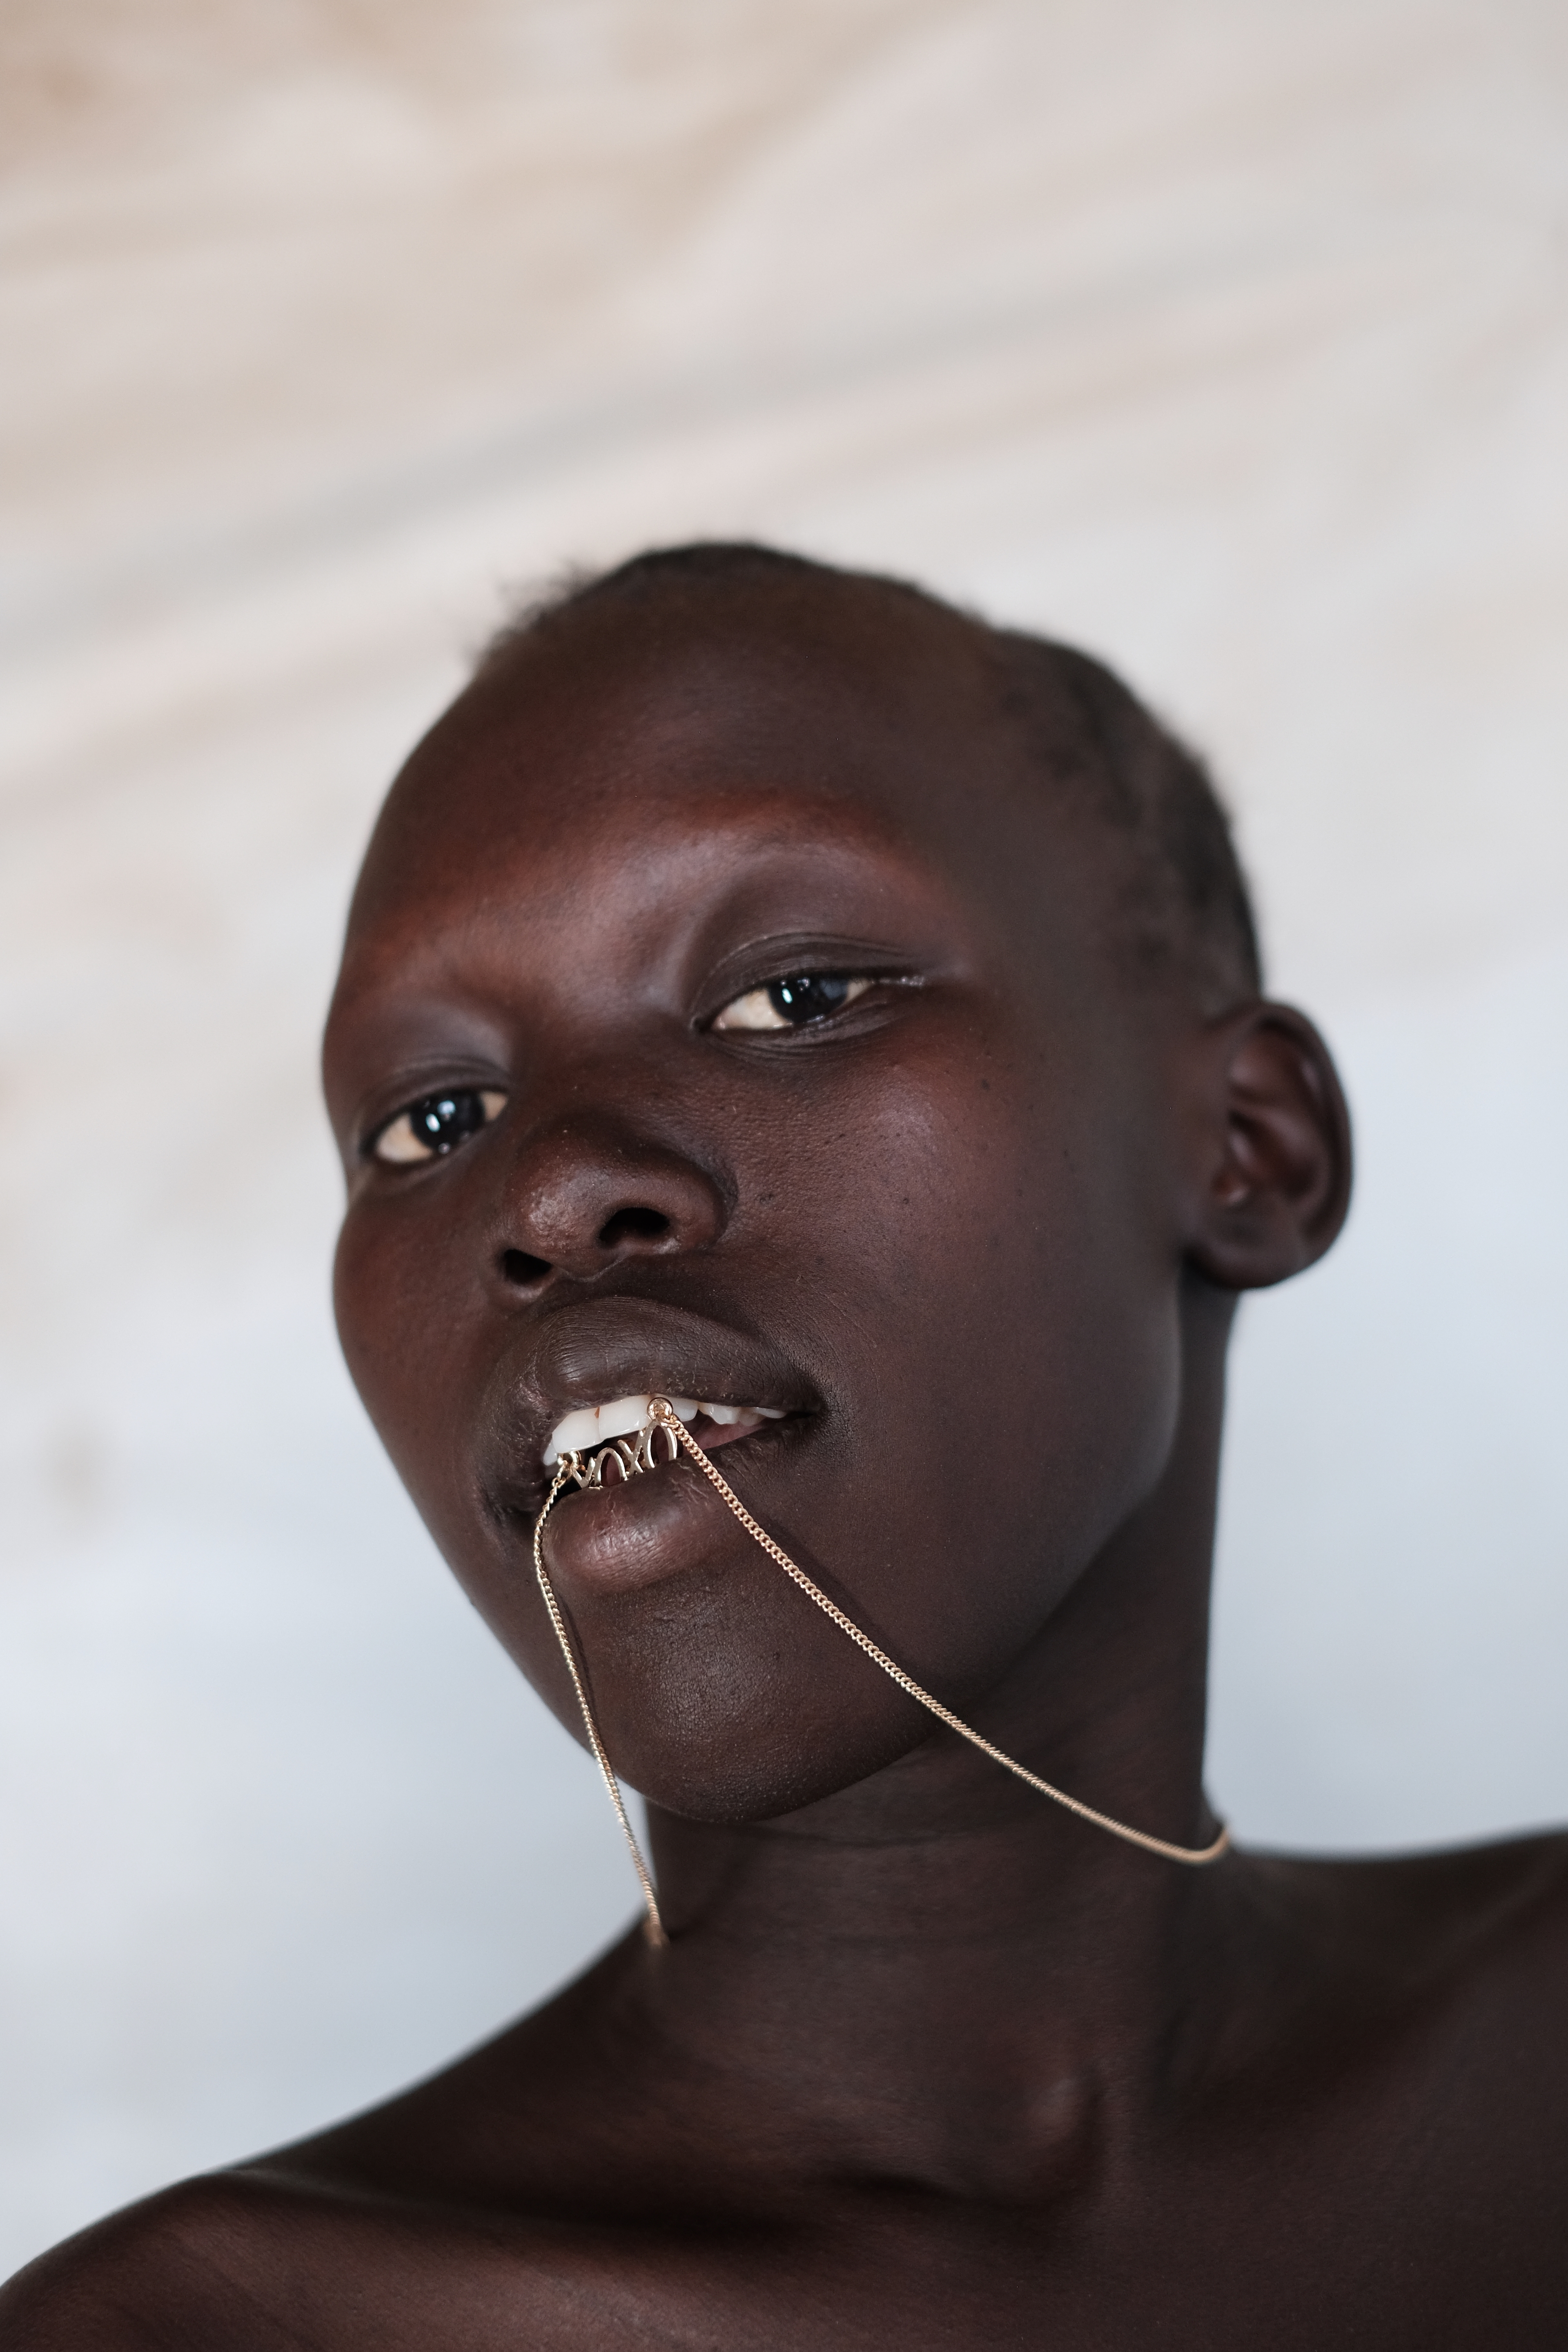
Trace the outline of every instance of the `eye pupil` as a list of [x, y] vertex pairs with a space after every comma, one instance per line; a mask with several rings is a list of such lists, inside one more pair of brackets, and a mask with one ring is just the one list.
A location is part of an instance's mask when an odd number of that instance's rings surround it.
[[852, 983], [849, 976], [835, 974], [800, 974], [773, 982], [768, 988], [769, 1000], [778, 1015], [796, 1026], [826, 1017], [840, 1009], [849, 996]]
[[415, 1106], [408, 1115], [415, 1132], [436, 1153], [445, 1153], [486, 1125], [486, 1112], [479, 1092], [466, 1092], [430, 1097]]

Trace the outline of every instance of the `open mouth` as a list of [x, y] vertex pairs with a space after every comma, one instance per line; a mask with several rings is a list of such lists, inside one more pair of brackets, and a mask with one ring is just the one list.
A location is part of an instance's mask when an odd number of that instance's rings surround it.
[[[637, 1392], [621, 1396], [599, 1405], [578, 1408], [563, 1417], [552, 1431], [543, 1457], [547, 1472], [565, 1463], [570, 1482], [584, 1489], [601, 1488], [676, 1459], [681, 1448], [672, 1429], [657, 1422], [651, 1412], [652, 1394]], [[783, 1409], [671, 1396], [666, 1401], [704, 1451], [710, 1453], [787, 1416]]]

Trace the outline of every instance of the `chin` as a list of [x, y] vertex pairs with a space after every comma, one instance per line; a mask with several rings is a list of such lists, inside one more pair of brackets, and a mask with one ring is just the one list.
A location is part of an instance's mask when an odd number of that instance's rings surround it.
[[797, 1652], [785, 1652], [765, 1680], [757, 1674], [758, 1651], [777, 1654], [774, 1642], [691, 1642], [682, 1627], [671, 1645], [674, 1654], [649, 1658], [647, 1644], [639, 1645], [635, 1678], [616, 1670], [618, 1661], [601, 1653], [593, 1679], [600, 1731], [614, 1767], [624, 1783], [664, 1812], [708, 1824], [739, 1826], [779, 1817], [820, 1801], [884, 1769], [927, 1738], [929, 1719], [828, 1627], [836, 1649], [819, 1654], [817, 1628], [806, 1626]]

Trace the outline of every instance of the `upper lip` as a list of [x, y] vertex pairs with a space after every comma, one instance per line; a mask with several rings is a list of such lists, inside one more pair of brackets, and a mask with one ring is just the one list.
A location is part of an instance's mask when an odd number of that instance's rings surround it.
[[551, 1433], [568, 1412], [634, 1393], [669, 1394], [737, 1404], [765, 1405], [787, 1413], [815, 1410], [818, 1400], [805, 1379], [768, 1343], [731, 1325], [682, 1308], [634, 1298], [595, 1300], [560, 1307], [545, 1315], [505, 1388], [503, 1408], [508, 1426], [501, 1443], [509, 1488], [526, 1487], [531, 1501], [543, 1491], [542, 1458]]

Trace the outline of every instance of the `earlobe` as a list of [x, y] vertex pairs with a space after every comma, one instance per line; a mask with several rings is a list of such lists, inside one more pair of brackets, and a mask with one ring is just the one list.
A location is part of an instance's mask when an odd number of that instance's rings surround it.
[[1352, 1177], [1350, 1123], [1344, 1096], [1329, 1050], [1312, 1024], [1292, 1007], [1263, 1002], [1217, 1024], [1209, 1036], [1208, 1108], [1189, 1258], [1209, 1279], [1234, 1291], [1268, 1286], [1316, 1262], [1335, 1240], [1348, 1211]]

